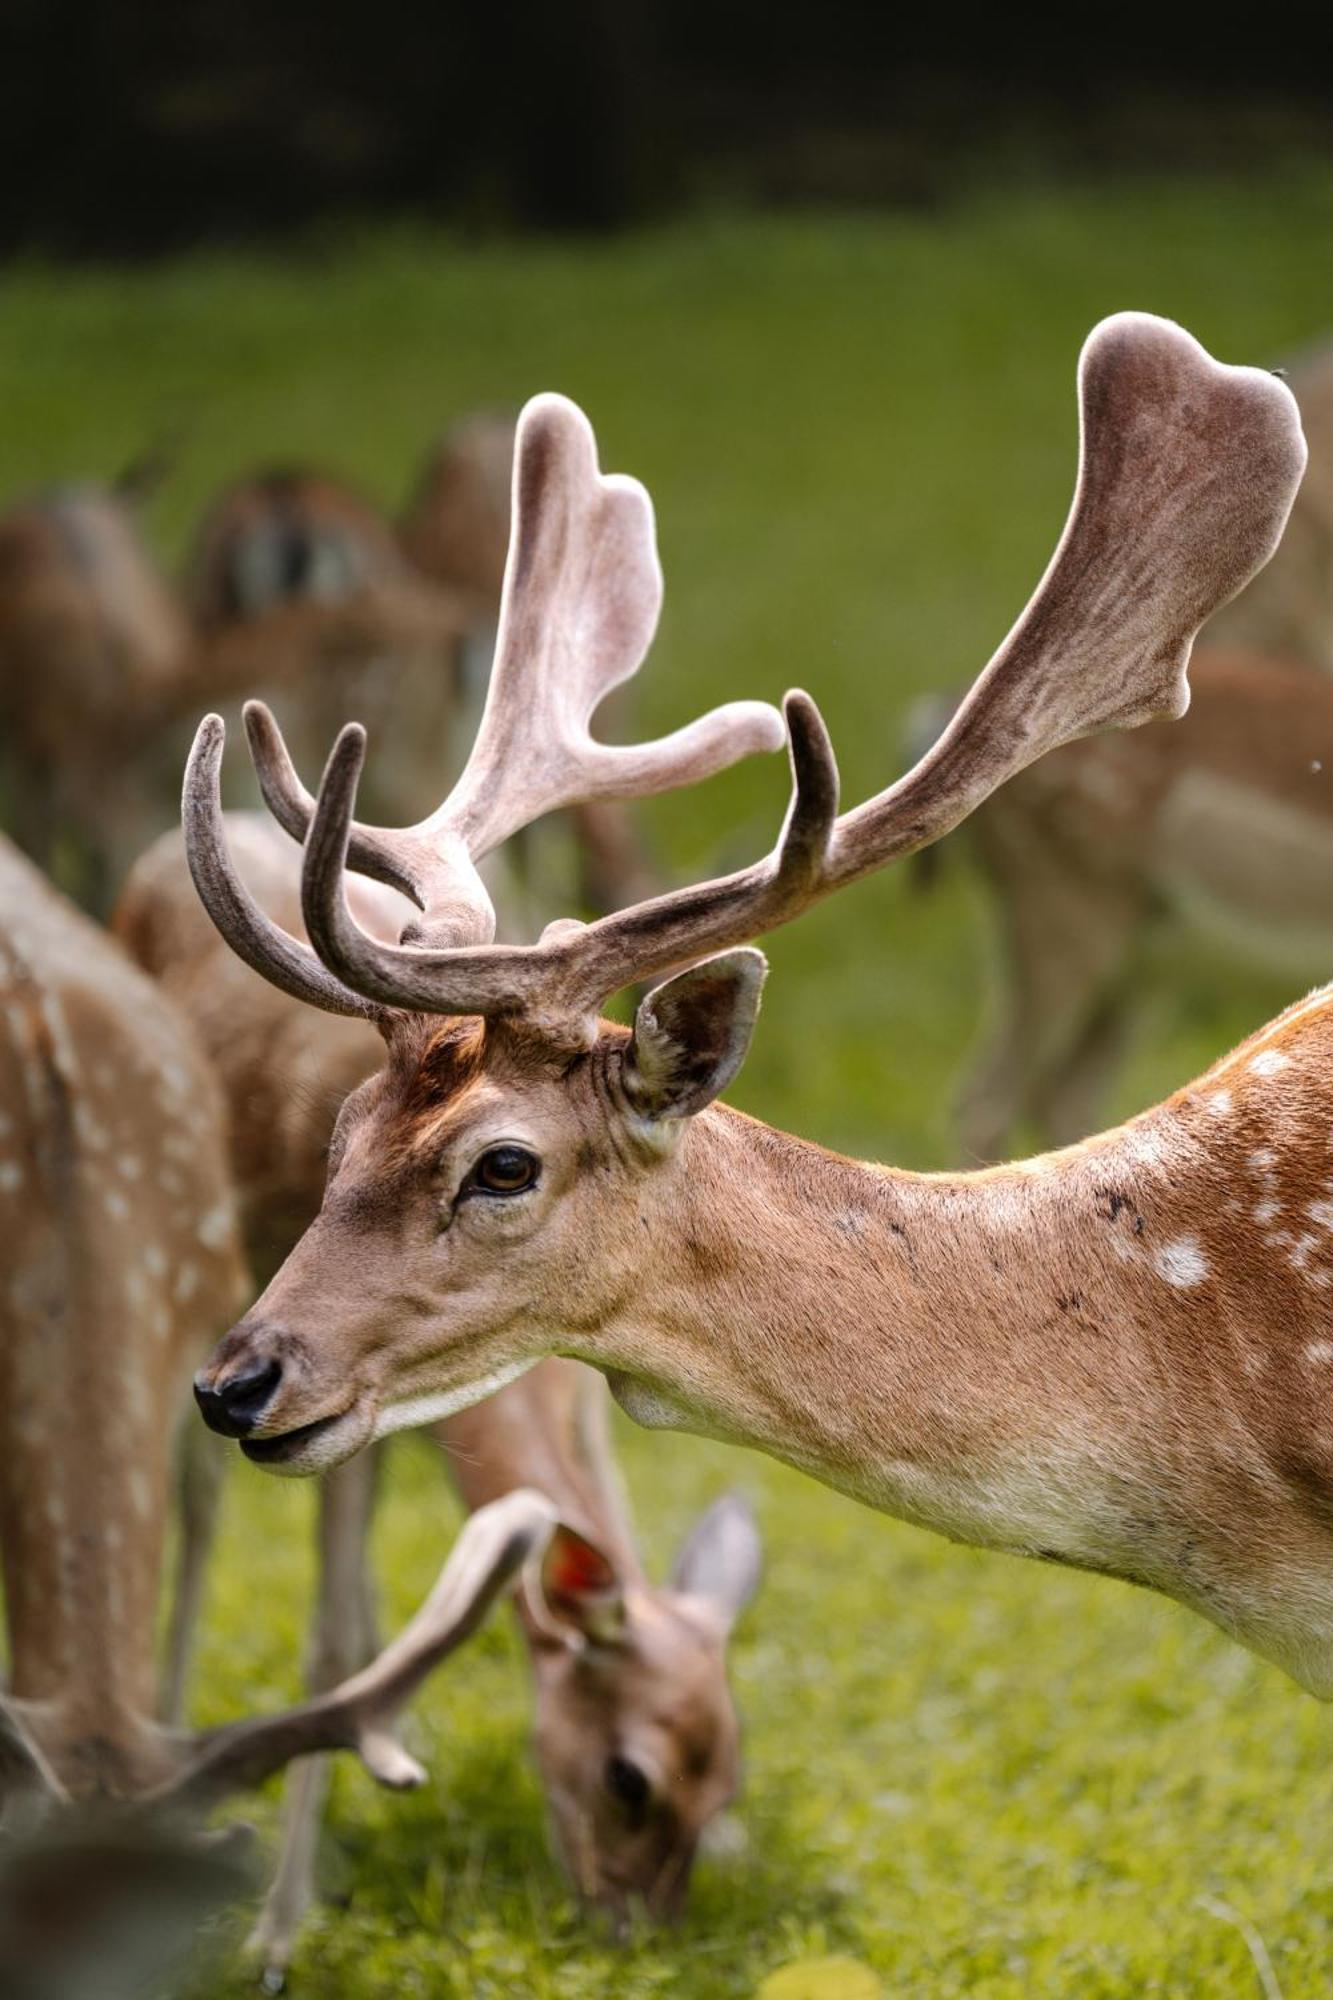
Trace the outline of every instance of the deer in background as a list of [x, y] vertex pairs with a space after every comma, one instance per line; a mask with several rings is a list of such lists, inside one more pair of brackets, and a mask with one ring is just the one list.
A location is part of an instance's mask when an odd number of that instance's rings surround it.
[[[998, 1160], [1022, 1133], [1054, 1145], [1080, 1138], [1102, 1120], [1107, 1089], [1151, 991], [1152, 947], [1167, 924], [1208, 937], [1238, 958], [1308, 983], [1326, 977], [1333, 910], [1333, 353], [1325, 349], [1290, 374], [1310, 446], [1310, 463], [1274, 562], [1206, 625], [1191, 668], [1193, 705], [1178, 728], [1162, 723], [1069, 745], [1002, 788], [967, 821], [957, 838], [987, 882], [998, 924], [999, 962], [994, 1022], [959, 1094], [959, 1136], [970, 1161]], [[909, 734], [924, 745], [948, 717], [948, 704], [929, 698], [916, 705]], [[935, 851], [926, 851], [919, 877], [933, 879]]]
[[1328, 971], [1333, 922], [1333, 678], [1270, 658], [1201, 647], [1191, 670], [1194, 700], [1180, 725], [1156, 722], [1131, 736], [1106, 736], [1067, 746], [990, 798], [957, 836], [983, 874], [993, 901], [1001, 943], [998, 1018], [960, 1093], [960, 1137], [972, 1160], [997, 1160], [1025, 1125], [1046, 1143], [1066, 1144], [1097, 1127], [1109, 1083], [1150, 992], [1150, 949], [1167, 923], [1219, 942], [1235, 956], [1307, 983]]
[[[206, 514], [186, 567], [186, 599], [202, 631], [234, 627], [302, 603], [331, 605], [370, 585], [387, 590], [415, 581], [480, 607], [477, 617], [443, 664], [438, 651], [386, 646], [347, 655], [339, 669], [302, 682], [293, 743], [298, 761], [317, 761], [350, 709], [370, 719], [384, 752], [370, 806], [389, 821], [410, 818], [414, 800], [433, 789], [442, 752], [471, 740], [486, 694], [509, 529], [514, 423], [507, 415], [476, 413], [447, 430], [427, 455], [397, 522], [393, 524], [348, 486], [319, 471], [287, 468], [242, 479], [219, 495]], [[489, 871], [498, 902], [510, 919], [529, 918], [574, 896], [595, 913], [651, 892], [657, 883], [625, 810], [613, 801], [574, 803], [563, 838], [548, 827], [539, 841], [522, 838]], [[614, 729], [626, 720], [613, 701], [608, 719]]]
[[438, 662], [492, 615], [488, 599], [464, 586], [438, 587], [401, 564], [392, 572], [359, 574], [339, 595], [275, 601], [252, 613], [203, 617], [180, 601], [145, 546], [130, 493], [83, 486], [12, 507], [0, 520], [0, 726], [8, 823], [19, 844], [42, 866], [68, 878], [89, 906], [102, 911], [131, 860], [167, 822], [177, 760], [174, 730], [205, 701], [227, 701], [259, 680], [273, 687], [316, 692], [326, 678], [341, 686], [342, 665], [396, 649]]
[[[537, 1580], [516, 1601], [534, 1677], [537, 1752], [561, 1857], [581, 1896], [622, 1916], [635, 1901], [660, 1918], [680, 1910], [699, 1836], [736, 1791], [739, 1774], [738, 1731], [726, 1675], [726, 1638], [758, 1578], [760, 1545], [747, 1508], [732, 1495], [715, 1503], [695, 1526], [666, 1589], [651, 1587], [643, 1571], [606, 1434], [605, 1388], [599, 1376], [574, 1362], [552, 1359], [490, 1398], [431, 1427], [466, 1506], [475, 1511], [520, 1486], [540, 1490], [561, 1515]], [[329, 1136], [339, 1104], [382, 1065], [385, 1045], [366, 1019], [311, 1012], [251, 971], [224, 944], [194, 895], [180, 836], [164, 836], [131, 872], [115, 923], [131, 953], [188, 1015], [216, 1067], [229, 1110], [231, 1157], [246, 1235], [259, 1269], [274, 1269], [320, 1208]], [[315, 1689], [344, 1677], [375, 1649], [375, 1627], [365, 1554], [376, 1467], [365, 1453], [328, 1476], [321, 1493], [321, 1580], [310, 1662]], [[285, 1968], [312, 1888], [313, 1847], [324, 1775], [306, 1764], [290, 1792], [286, 1852], [255, 1941], [271, 1973]], [[268, 821], [233, 813], [227, 828], [247, 884], [273, 919], [300, 933], [299, 850]], [[395, 939], [411, 909], [394, 890], [365, 882], [357, 890], [360, 917], [388, 939]]]
[[283, 1713], [193, 1735], [157, 1721], [155, 1627], [174, 1434], [191, 1368], [204, 1342], [248, 1294], [225, 1157], [222, 1108], [213, 1074], [171, 1003], [6, 843], [0, 842], [0, 1204], [7, 1268], [0, 1304], [0, 1538], [12, 1672], [0, 1708], [0, 1805], [99, 1798], [194, 1812], [314, 1751], [352, 1747], [386, 1784], [418, 1783], [423, 1774], [391, 1736], [392, 1721], [434, 1663], [473, 1629], [495, 1597], [552, 1532], [552, 1508], [533, 1493], [516, 1493], [471, 1521], [421, 1612], [374, 1663], [320, 1698]]
[[[183, 801], [193, 876], [210, 913], [241, 956], [298, 998], [373, 1020], [386, 1040], [386, 1065], [342, 1107], [320, 1217], [195, 1381], [202, 1413], [254, 1462], [289, 1475], [328, 1470], [380, 1435], [466, 1406], [559, 1350], [599, 1366], [631, 1416], [762, 1448], [874, 1507], [963, 1540], [1127, 1577], [1180, 1599], [1320, 1694], [1333, 1694], [1333, 1452], [1322, 1412], [1333, 1341], [1333, 990], [1299, 1004], [1156, 1110], [1065, 1152], [975, 1174], [921, 1176], [839, 1158], [718, 1105], [751, 1039], [765, 965], [747, 941], [944, 833], [1039, 755], [1095, 730], [1184, 712], [1190, 644], [1205, 618], [1263, 564], [1278, 542], [1306, 457], [1294, 399], [1269, 373], [1217, 364], [1179, 327], [1127, 313], [1095, 328], [1080, 360], [1081, 464], [1070, 520], [1034, 597], [934, 748], [888, 790], [840, 814], [834, 756], [814, 703], [798, 692], [785, 703], [793, 797], [775, 850], [748, 868], [584, 925], [554, 923], [534, 946], [495, 946], [475, 861], [515, 827], [571, 797], [660, 790], [713, 769], [741, 725], [716, 714], [658, 745], [605, 749], [587, 731], [598, 697], [643, 659], [661, 599], [649, 501], [634, 481], [600, 476], [587, 421], [562, 398], [538, 398], [520, 424], [514, 529], [490, 699], [471, 758], [446, 802], [418, 827], [388, 831], [354, 819], [363, 732], [345, 729], [314, 799], [301, 786], [266, 711], [249, 711], [265, 799], [304, 841], [302, 910], [309, 946], [267, 919], [229, 862], [218, 800], [221, 724], [202, 723]], [[418, 909], [395, 946], [358, 924], [343, 888], [348, 867], [409, 892]], [[627, 1030], [599, 1020], [601, 1001], [633, 980], [660, 977]]]

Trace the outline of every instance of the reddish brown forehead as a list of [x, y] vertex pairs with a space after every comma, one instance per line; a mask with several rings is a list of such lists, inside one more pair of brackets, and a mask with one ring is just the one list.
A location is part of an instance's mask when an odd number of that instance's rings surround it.
[[[519, 1018], [477, 1018], [447, 1019], [405, 1014], [396, 1018], [389, 1032], [389, 1078], [403, 1109], [410, 1115], [437, 1109], [483, 1074], [512, 1083], [553, 1081], [590, 1053], [582, 1039], [577, 1043]], [[613, 1023], [601, 1022], [596, 1048], [622, 1045], [627, 1031]]]

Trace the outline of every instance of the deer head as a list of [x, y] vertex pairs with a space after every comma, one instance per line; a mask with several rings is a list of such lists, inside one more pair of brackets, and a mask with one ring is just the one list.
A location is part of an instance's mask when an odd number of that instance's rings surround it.
[[677, 1559], [669, 1590], [653, 1591], [626, 1573], [613, 1554], [563, 1523], [556, 1526], [523, 1602], [537, 1688], [535, 1737], [556, 1839], [569, 1876], [583, 1898], [620, 1915], [639, 1902], [653, 1918], [673, 1917], [683, 1905], [695, 1852], [704, 1830], [736, 1794], [740, 1777], [739, 1731], [725, 1676], [724, 1656], [731, 1627], [758, 1584], [760, 1542], [747, 1506], [733, 1495], [715, 1502], [696, 1525]]
[[[248, 711], [250, 742], [268, 805], [305, 846], [302, 902], [311, 951], [264, 918], [228, 862], [218, 800], [221, 722], [203, 722], [187, 773], [183, 812], [196, 887], [233, 948], [277, 984], [319, 1006], [372, 1018], [387, 1041], [387, 1066], [346, 1102], [334, 1136], [323, 1210], [288, 1262], [196, 1381], [205, 1418], [274, 1471], [310, 1473], [389, 1431], [468, 1404], [524, 1370], [560, 1335], [563, 1351], [613, 1366], [613, 1340], [642, 1316], [644, 1246], [670, 1238], [674, 1261], [657, 1269], [652, 1356], [636, 1365], [638, 1413], [669, 1421], [686, 1399], [694, 1426], [728, 1432], [728, 1393], [697, 1344], [676, 1339], [701, 1274], [766, 1225], [729, 1153], [736, 1124], [707, 1109], [737, 1073], [754, 1027], [765, 963], [749, 941], [872, 871], [941, 837], [1003, 781], [1050, 749], [1099, 729], [1184, 712], [1189, 649], [1202, 620], [1246, 581], [1276, 547], [1305, 458], [1291, 396], [1271, 375], [1217, 364], [1179, 327], [1128, 313], [1095, 328], [1080, 359], [1082, 461], [1066, 531], [1030, 604], [931, 750], [896, 785], [840, 815], [835, 761], [815, 703], [798, 691], [784, 704], [793, 796], [775, 849], [734, 875], [651, 899], [589, 925], [553, 923], [534, 946], [499, 947], [475, 862], [520, 826], [569, 801], [645, 794], [688, 782], [780, 737], [771, 710], [725, 708], [658, 744], [613, 750], [594, 741], [588, 723], [602, 695], [637, 669], [655, 625], [661, 588], [648, 498], [634, 482], [599, 474], [590, 427], [573, 405], [548, 395], [529, 405], [519, 425], [511, 543], [492, 686], [472, 756], [448, 800], [417, 827], [387, 832], [353, 818], [364, 736], [350, 725], [335, 744], [317, 799], [300, 786], [268, 711]], [[370, 937], [350, 915], [343, 883], [348, 867], [397, 886], [419, 907], [395, 946]], [[627, 1032], [598, 1020], [603, 1001], [632, 982], [665, 975]]]

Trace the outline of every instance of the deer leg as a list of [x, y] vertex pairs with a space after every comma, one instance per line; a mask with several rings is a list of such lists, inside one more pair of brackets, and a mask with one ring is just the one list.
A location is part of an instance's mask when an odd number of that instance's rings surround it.
[[1046, 1143], [1086, 1135], [1119, 1045], [1118, 1001], [1136, 933], [1146, 918], [1149, 894], [1138, 872], [1108, 874], [1085, 851], [1014, 815], [1012, 824], [985, 827], [983, 858], [998, 904], [1002, 958], [1000, 1024], [965, 1083], [959, 1101], [960, 1133], [969, 1158], [982, 1161], [1006, 1157], [1017, 1126], [1028, 1121]]
[[1102, 1128], [1110, 1085], [1131, 1039], [1134, 1022], [1134, 984], [1128, 969], [1139, 960], [1131, 945], [1127, 952], [1126, 976], [1114, 980], [1100, 997], [1072, 1047], [1034, 1093], [1032, 1116], [1039, 1134], [1056, 1146], [1071, 1144]]
[[[331, 1688], [365, 1664], [377, 1651], [377, 1624], [367, 1547], [377, 1488], [378, 1454], [367, 1449], [326, 1475], [320, 1480], [317, 1597], [307, 1672], [308, 1689], [316, 1694]], [[330, 1775], [328, 1756], [305, 1757], [287, 1778], [282, 1845], [277, 1869], [248, 1945], [262, 1962], [264, 1984], [272, 1992], [281, 1988], [304, 1914], [314, 1898], [316, 1851]]]
[[196, 1421], [187, 1419], [182, 1425], [178, 1446], [177, 1491], [179, 1538], [172, 1601], [163, 1665], [160, 1708], [164, 1721], [179, 1727], [184, 1715], [185, 1695], [209, 1559], [215, 1537], [222, 1481], [228, 1460], [227, 1444]]

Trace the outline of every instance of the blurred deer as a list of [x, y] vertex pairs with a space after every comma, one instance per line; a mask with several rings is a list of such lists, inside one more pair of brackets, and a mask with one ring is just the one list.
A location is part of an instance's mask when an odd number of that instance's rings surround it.
[[[1309, 465], [1276, 557], [1203, 631], [1192, 671], [1193, 704], [1183, 723], [1085, 740], [1056, 752], [1000, 790], [969, 819], [957, 839], [980, 867], [995, 907], [1000, 947], [994, 1022], [959, 1094], [959, 1137], [970, 1160], [1000, 1159], [1021, 1133], [1053, 1145], [1080, 1138], [1103, 1120], [1110, 1083], [1151, 993], [1152, 948], [1167, 925], [1209, 937], [1241, 960], [1312, 983], [1326, 975], [1333, 924], [1333, 351], [1325, 347], [1289, 371], [1310, 449]], [[947, 714], [947, 706], [927, 699], [915, 709], [911, 733], [924, 739]], [[930, 853], [919, 879], [931, 879]]]
[[[246, 623], [301, 604], [333, 606], [371, 587], [387, 594], [426, 586], [477, 611], [450, 649], [387, 644], [346, 655], [336, 667], [301, 680], [299, 704], [289, 704], [292, 740], [298, 760], [318, 766], [346, 713], [355, 712], [373, 726], [387, 750], [372, 792], [373, 809], [390, 821], [410, 818], [414, 800], [432, 787], [442, 759], [453, 762], [471, 737], [487, 696], [494, 630], [509, 536], [514, 423], [508, 415], [475, 412], [446, 431], [427, 454], [396, 526], [347, 485], [308, 468], [275, 470], [238, 481], [219, 496], [207, 512], [186, 566], [186, 602], [202, 632], [243, 629]], [[650, 892], [655, 880], [626, 811], [616, 802], [592, 801], [571, 807], [563, 830], [547, 825], [539, 839], [525, 839], [492, 871], [499, 898], [510, 919], [520, 921], [573, 896], [593, 912]], [[614, 732], [625, 713], [613, 699], [602, 722]]]
[[1099, 1126], [1114, 1071], [1151, 996], [1151, 949], [1166, 925], [1213, 940], [1237, 958], [1310, 984], [1327, 972], [1333, 928], [1333, 678], [1268, 657], [1201, 647], [1191, 670], [1193, 699], [1183, 722], [1079, 741], [1026, 771], [984, 804], [958, 838], [980, 868], [993, 899], [1000, 940], [999, 1018], [960, 1095], [960, 1134], [971, 1159], [997, 1160], [1024, 1128], [1043, 1143], [1067, 1144]]
[[180, 750], [174, 731], [204, 700], [225, 703], [257, 681], [317, 700], [325, 679], [346, 690], [345, 665], [396, 650], [432, 661], [434, 673], [488, 609], [485, 599], [462, 586], [441, 589], [402, 564], [345, 575], [339, 589], [210, 610], [181, 603], [145, 546], [132, 492], [82, 486], [12, 507], [0, 520], [0, 796], [8, 826], [25, 851], [101, 911], [136, 852], [174, 816]]
[[[561, 1854], [580, 1894], [619, 1913], [638, 1900], [659, 1917], [680, 1909], [699, 1835], [735, 1792], [739, 1774], [737, 1724], [725, 1672], [726, 1637], [759, 1577], [759, 1539], [747, 1509], [733, 1496], [718, 1501], [694, 1527], [666, 1590], [649, 1585], [641, 1565], [607, 1438], [605, 1386], [592, 1370], [554, 1358], [475, 1407], [432, 1426], [464, 1503], [475, 1511], [520, 1486], [542, 1491], [561, 1515], [535, 1586], [519, 1596], [519, 1612], [535, 1678], [537, 1751]], [[230, 1112], [231, 1156], [248, 1240], [262, 1269], [274, 1268], [319, 1207], [330, 1134], [340, 1102], [383, 1063], [384, 1043], [366, 1021], [328, 1015], [318, 1020], [239, 961], [218, 936], [195, 896], [180, 836], [166, 836], [135, 866], [116, 915], [120, 937], [191, 1019], [216, 1065]], [[348, 1673], [374, 1646], [374, 1622], [365, 1564], [375, 1465], [368, 1455], [330, 1475], [322, 1490], [320, 1593], [312, 1655], [312, 1684], [320, 1687]], [[284, 1966], [311, 1887], [313, 1837], [323, 1778], [307, 1766], [291, 1798], [287, 1853], [257, 1939], [269, 1968]], [[299, 933], [299, 851], [263, 818], [230, 814], [228, 822], [248, 885], [277, 920]], [[367, 882], [356, 890], [361, 919], [393, 937], [411, 909], [394, 890]]]
[[211, 1069], [172, 1003], [5, 842], [0, 842], [0, 1228], [6, 1248], [6, 1283], [0, 1294], [0, 1536], [12, 1672], [0, 1708], [0, 1809], [32, 1811], [78, 1800], [193, 1812], [316, 1751], [353, 1747], [380, 1780], [401, 1786], [424, 1775], [391, 1736], [394, 1718], [435, 1662], [462, 1640], [553, 1527], [549, 1503], [519, 1492], [473, 1517], [421, 1612], [372, 1664], [321, 1696], [286, 1712], [192, 1735], [159, 1721], [155, 1629], [176, 1427], [199, 1348], [249, 1293], [231, 1191], [219, 1090]]

